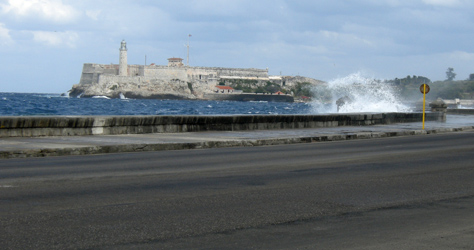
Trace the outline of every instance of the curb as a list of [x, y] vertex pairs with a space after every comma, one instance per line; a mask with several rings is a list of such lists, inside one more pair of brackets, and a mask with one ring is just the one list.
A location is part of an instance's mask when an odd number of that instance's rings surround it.
[[288, 138], [276, 138], [252, 140], [207, 141], [203, 142], [187, 143], [168, 143], [146, 144], [132, 144], [110, 145], [70, 148], [31, 149], [26, 150], [4, 151], [0, 151], [0, 159], [11, 159], [16, 158], [39, 157], [64, 156], [94, 155], [95, 154], [121, 153], [160, 151], [172, 150], [201, 149], [214, 148], [264, 146], [291, 144], [336, 141], [364, 139], [369, 139], [406, 136], [423, 135], [474, 130], [474, 126], [467, 126], [458, 128], [443, 128], [427, 130], [413, 130], [399, 131], [377, 132], [365, 132], [338, 134], [319, 135], [315, 136]]

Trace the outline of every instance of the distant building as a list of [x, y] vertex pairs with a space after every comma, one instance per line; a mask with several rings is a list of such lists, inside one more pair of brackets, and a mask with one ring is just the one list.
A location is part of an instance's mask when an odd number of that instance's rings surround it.
[[185, 65], [182, 63], [183, 59], [181, 58], [168, 58], [168, 67], [181, 67]]
[[225, 93], [227, 94], [235, 92], [233, 91], [235, 90], [231, 87], [229, 86], [225, 86], [217, 85], [219, 86], [215, 86], [215, 92], [218, 93]]

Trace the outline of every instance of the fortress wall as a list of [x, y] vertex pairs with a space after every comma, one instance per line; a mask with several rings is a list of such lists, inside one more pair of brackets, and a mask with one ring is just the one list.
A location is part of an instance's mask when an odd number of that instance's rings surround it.
[[81, 76], [79, 84], [88, 84], [97, 83], [98, 81], [98, 75], [93, 73], [82, 73]]
[[[218, 82], [219, 77], [237, 77], [268, 80], [268, 71], [260, 69], [223, 68], [215, 67], [172, 67], [156, 65], [150, 65], [146, 66], [142, 65], [128, 65], [128, 76], [132, 77], [141, 76], [152, 77], [163, 80], [167, 80], [178, 79], [184, 81], [192, 81], [201, 82], [210, 81], [214, 84]], [[80, 84], [91, 84], [98, 83], [100, 75], [118, 75], [118, 71], [119, 65], [115, 64], [101, 64], [85, 63], [83, 67]]]
[[255, 69], [244, 69], [222, 68], [218, 68], [217, 71], [220, 77], [221, 76], [231, 76], [250, 77], [257, 77], [268, 78], [268, 72], [267, 70]]
[[142, 70], [143, 66], [139, 65], [128, 65], [128, 76], [142, 76], [143, 68]]
[[246, 69], [240, 68], [231, 68], [209, 67], [189, 67], [187, 71], [189, 76], [196, 75], [209, 75], [210, 78], [216, 77], [217, 78], [223, 76], [249, 77], [257, 77], [268, 78], [268, 70], [250, 68]]
[[182, 67], [177, 67], [157, 66], [147, 66], [144, 68], [144, 72], [143, 76], [154, 78], [158, 78], [159, 79], [168, 81], [174, 79], [178, 79], [183, 81], [187, 81], [187, 76], [186, 69]]
[[141, 79], [139, 78], [141, 77], [118, 76], [120, 75], [101, 75], [99, 79], [98, 84], [106, 86], [107, 84], [124, 83], [140, 83]]
[[91, 84], [98, 83], [99, 79], [99, 76], [103, 74], [110, 75], [118, 75], [118, 65], [114, 64], [101, 64], [85, 63], [83, 66], [82, 74], [81, 75], [80, 84]]
[[185, 81], [216, 81], [221, 76], [246, 77], [259, 77], [268, 79], [268, 73], [266, 70], [256, 69], [238, 69], [228, 68], [206, 67], [176, 67], [158, 66], [155, 65], [151, 66], [145, 66], [143, 75], [149, 77], [154, 77], [166, 80], [179, 79]]
[[212, 68], [196, 67], [188, 67], [187, 70], [187, 75], [189, 80], [192, 81], [206, 81], [211, 80], [216, 78], [218, 74], [216, 70]]
[[98, 81], [97, 68], [95, 64], [89, 63], [85, 63], [83, 66], [82, 74], [81, 75], [80, 84], [88, 84], [97, 83]]
[[[22, 137], [55, 136], [100, 135], [125, 134], [166, 133], [209, 131], [269, 130], [274, 129], [294, 129], [343, 126], [356, 126], [411, 122], [421, 122], [423, 113], [361, 113], [359, 114], [299, 115], [236, 115], [214, 116], [100, 116], [52, 116], [36, 117], [32, 116], [26, 117], [0, 117], [0, 137]], [[440, 112], [426, 113], [426, 121], [439, 121], [444, 114]]]

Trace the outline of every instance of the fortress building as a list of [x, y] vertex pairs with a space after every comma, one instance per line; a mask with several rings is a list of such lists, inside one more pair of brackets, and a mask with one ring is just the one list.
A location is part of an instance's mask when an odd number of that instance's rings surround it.
[[166, 66], [152, 64], [150, 65], [127, 65], [127, 51], [126, 42], [122, 40], [120, 50], [119, 64], [104, 64], [84, 63], [80, 84], [93, 84], [102, 83], [105, 81], [118, 81], [120, 82], [130, 80], [129, 78], [141, 77], [141, 79], [151, 79], [153, 78], [167, 80], [177, 79], [183, 81], [189, 82], [194, 81], [205, 81], [209, 82], [211, 91], [218, 84], [220, 79], [243, 79], [270, 80], [268, 73], [268, 69], [257, 69], [251, 68], [247, 69], [235, 68], [203, 67], [190, 67], [184, 65], [181, 58], [169, 58]]
[[181, 67], [185, 65], [181, 62], [184, 60], [181, 58], [169, 58], [168, 61], [168, 66], [171, 67]]
[[252, 82], [258, 87], [270, 82], [289, 88], [301, 80], [312, 81], [318, 81], [310, 78], [299, 79], [298, 77], [268, 76], [268, 69], [242, 68], [200, 67], [191, 67], [182, 63], [183, 59], [174, 57], [168, 59], [168, 65], [131, 65], [127, 63], [127, 44], [123, 39], [119, 51], [119, 64], [104, 64], [86, 63], [84, 64], [79, 84], [73, 86], [70, 95], [75, 96], [86, 96], [101, 95], [113, 97], [127, 93], [131, 96], [139, 98], [168, 98], [171, 96], [187, 99], [206, 99], [204, 95], [214, 93], [216, 85], [226, 85], [231, 82], [242, 81]]

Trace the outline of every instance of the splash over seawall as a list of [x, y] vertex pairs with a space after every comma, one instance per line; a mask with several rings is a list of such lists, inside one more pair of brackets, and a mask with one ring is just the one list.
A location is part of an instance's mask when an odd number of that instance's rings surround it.
[[[315, 99], [311, 104], [315, 113], [348, 113], [371, 112], [411, 112], [410, 107], [402, 103], [393, 86], [383, 81], [378, 80], [362, 76], [359, 72], [344, 77], [330, 81], [326, 84], [317, 86], [312, 89]], [[339, 103], [339, 108], [336, 102], [338, 100], [345, 100]]]

